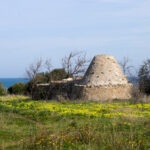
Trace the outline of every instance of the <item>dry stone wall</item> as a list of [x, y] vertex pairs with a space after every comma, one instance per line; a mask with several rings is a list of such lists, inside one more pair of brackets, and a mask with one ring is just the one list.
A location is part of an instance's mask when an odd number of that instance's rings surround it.
[[83, 85], [90, 86], [97, 86], [114, 85], [121, 85], [128, 84], [128, 81], [124, 74], [123, 74], [119, 65], [118, 64], [115, 60], [113, 56], [103, 55], [96, 55], [93, 59], [89, 67], [86, 72], [81, 84]]
[[111, 86], [113, 85], [107, 86], [94, 86], [96, 87], [80, 86], [78, 85], [74, 86], [74, 88], [72, 92], [72, 98], [75, 99], [91, 100], [96, 101], [102, 101], [116, 99], [127, 99], [131, 98], [131, 91], [133, 87], [131, 84], [127, 84], [129, 85], [119, 85]]
[[125, 75], [122, 73], [121, 69], [118, 64], [115, 60], [114, 57], [106, 55], [96, 55], [93, 59], [83, 78], [78, 80], [66, 80], [59, 82], [54, 82], [50, 84], [46, 85], [37, 85], [37, 86], [34, 93], [34, 99], [55, 99], [60, 96], [66, 99], [81, 99], [98, 101], [102, 101], [114, 99], [127, 99], [131, 98], [131, 96], [132, 84], [129, 84], [127, 79]]

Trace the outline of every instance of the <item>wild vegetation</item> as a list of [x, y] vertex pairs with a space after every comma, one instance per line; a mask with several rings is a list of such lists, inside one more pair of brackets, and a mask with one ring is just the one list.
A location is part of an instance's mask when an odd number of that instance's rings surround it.
[[0, 83], [0, 95], [3, 96], [7, 94], [7, 91], [4, 87], [2, 83]]
[[[132, 94], [134, 98], [126, 101], [116, 100], [109, 102], [71, 101], [64, 100], [54, 101], [43, 100], [33, 101], [30, 97], [24, 96], [4, 96], [10, 94], [22, 94], [32, 96], [33, 87], [38, 83], [49, 83], [53, 80], [60, 80], [64, 78], [71, 77], [84, 71], [87, 62], [86, 59], [82, 60], [85, 56], [75, 59], [76, 65], [72, 64], [74, 57], [78, 56], [78, 53], [76, 54], [71, 53], [62, 60], [64, 68], [51, 70], [51, 64], [48, 59], [45, 63], [47, 68], [47, 72], [39, 72], [42, 65], [41, 60], [29, 67], [27, 71], [30, 82], [26, 84], [18, 83], [8, 88], [7, 91], [0, 83], [0, 94], [4, 97], [0, 97], [0, 149], [5, 150], [46, 150], [50, 149], [59, 150], [66, 150], [70, 149], [81, 150], [121, 150], [145, 150], [150, 149], [150, 143], [149, 145], [150, 137], [150, 100], [147, 96], [149, 92], [150, 85], [149, 81], [150, 77], [150, 61], [148, 60], [144, 62], [138, 72], [138, 77], [139, 79], [136, 88], [133, 89]], [[123, 72], [131, 74], [129, 69], [133, 67], [128, 65], [128, 59], [125, 59], [121, 64]], [[84, 68], [81, 67], [84, 63]], [[79, 71], [74, 71], [75, 68]]]
[[85, 150], [87, 149], [94, 150], [99, 149], [118, 150], [122, 149], [129, 150], [146, 150], [150, 148], [149, 142], [150, 140], [150, 103], [137, 103], [133, 104], [132, 101], [115, 101], [108, 103], [89, 102], [79, 101], [74, 102], [66, 101], [62, 102], [50, 101], [32, 101], [29, 97], [17, 96], [13, 97], [8, 96], [6, 97], [0, 97], [0, 149], [16, 150], [20, 150], [24, 149], [31, 150], [36, 149], [34, 150], [61, 149], [63, 150], [68, 149], [81, 149]]

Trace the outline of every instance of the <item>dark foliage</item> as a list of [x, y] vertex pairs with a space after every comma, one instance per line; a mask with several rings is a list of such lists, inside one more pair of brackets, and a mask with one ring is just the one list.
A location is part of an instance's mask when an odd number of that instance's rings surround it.
[[[36, 80], [36, 84], [45, 83], [50, 83], [50, 81], [56, 81], [64, 79], [67, 77], [67, 73], [66, 73], [65, 69], [61, 68], [59, 69], [55, 69], [50, 72], [49, 74], [49, 72], [43, 73], [45, 72], [39, 73], [35, 76], [34, 81]], [[33, 82], [31, 78], [30, 83]]]
[[8, 93], [10, 94], [23, 95], [26, 93], [26, 84], [24, 83], [17, 83], [8, 88]]
[[[41, 72], [43, 73], [38, 73], [35, 77], [28, 82], [25, 87], [25, 93], [23, 94], [28, 95], [32, 95], [32, 92], [34, 92], [34, 87], [35, 89], [37, 84], [50, 83], [52, 81], [56, 81], [64, 79], [67, 77], [67, 73], [66, 73], [65, 69], [59, 68], [61, 69], [55, 69], [50, 72], [51, 73], [45, 72], [47, 73]], [[15, 94], [14, 92], [13, 94]]]
[[140, 69], [139, 72], [138, 76], [139, 78], [139, 87], [140, 91], [149, 95], [150, 93], [150, 59], [147, 59], [143, 64]]
[[49, 73], [45, 73], [45, 77], [48, 79], [46, 80], [50, 79], [50, 81], [55, 81], [65, 79], [67, 77], [67, 73], [66, 73], [65, 69], [59, 68], [61, 69], [55, 69], [53, 70]]

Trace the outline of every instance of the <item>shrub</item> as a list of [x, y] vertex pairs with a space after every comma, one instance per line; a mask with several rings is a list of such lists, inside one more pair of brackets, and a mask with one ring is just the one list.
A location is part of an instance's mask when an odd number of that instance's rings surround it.
[[32, 89], [32, 85], [31, 81], [27, 83], [26, 82], [25, 89], [25, 93], [24, 94], [29, 96], [30, 95], [31, 97]]
[[139, 71], [138, 75], [139, 79], [139, 87], [140, 91], [146, 94], [150, 95], [150, 59], [147, 59], [140, 68]]
[[[47, 79], [44, 72], [40, 72], [42, 73], [38, 73], [35, 77], [35, 78], [31, 80], [31, 82], [36, 82], [36, 84], [45, 83], [47, 83]], [[35, 81], [33, 81], [33, 80], [34, 80]]]
[[52, 80], [61, 80], [66, 78], [67, 77], [67, 73], [66, 73], [65, 69], [59, 68], [61, 69], [55, 69], [50, 72], [51, 73], [47, 73], [44, 75], [48, 78], [50, 78], [50, 82]]
[[17, 83], [8, 88], [9, 95], [10, 94], [14, 94], [21, 95], [25, 94], [26, 88], [26, 84], [24, 83]]
[[7, 93], [6, 87], [5, 89], [2, 83], [0, 83], [0, 96], [6, 95]]

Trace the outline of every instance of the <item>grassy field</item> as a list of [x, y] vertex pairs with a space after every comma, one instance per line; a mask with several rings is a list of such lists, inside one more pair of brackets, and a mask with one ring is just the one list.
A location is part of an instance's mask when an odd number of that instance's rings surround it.
[[67, 102], [45, 101], [33, 101], [28, 97], [19, 96], [9, 97], [0, 97], [0, 149], [5, 150], [47, 150], [51, 149], [58, 150], [71, 150], [69, 149], [78, 150], [142, 150], [146, 150], [150, 149], [150, 104], [143, 103], [137, 104], [130, 103], [133, 101], [123, 102], [119, 102], [115, 101], [110, 103], [82, 102], [81, 101], [75, 102]]

